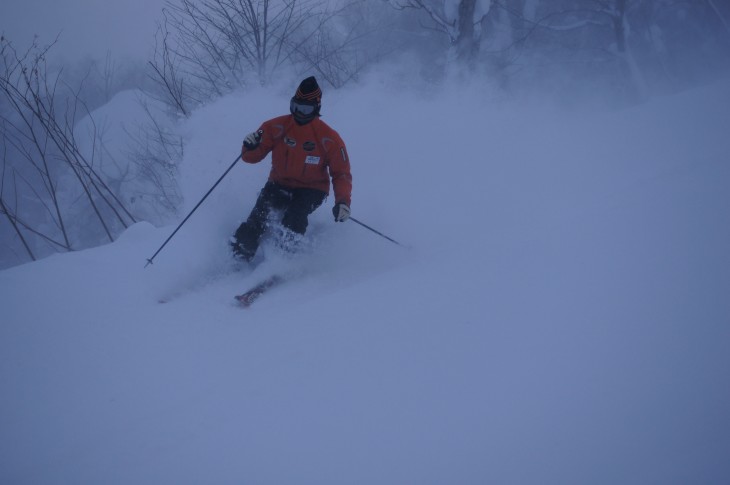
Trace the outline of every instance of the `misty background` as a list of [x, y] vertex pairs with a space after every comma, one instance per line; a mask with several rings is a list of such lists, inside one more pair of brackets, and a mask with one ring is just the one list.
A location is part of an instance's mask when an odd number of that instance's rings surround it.
[[[730, 191], [728, 1], [551, 0], [535, 1], [317, 1], [27, 2], [0, 1], [0, 483], [380, 484], [709, 485], [730, 483], [730, 387], [726, 384], [730, 358]], [[233, 263], [228, 238], [254, 204], [271, 164], [234, 164], [244, 136], [266, 119], [283, 114], [301, 78], [315, 74], [324, 88], [322, 115], [346, 140], [354, 174], [352, 215], [408, 246], [406, 250], [353, 223], [333, 223], [330, 200], [312, 214], [304, 249], [293, 258], [266, 239], [261, 263], [245, 270]], [[232, 298], [274, 274], [286, 279], [245, 310]], [[233, 168], [148, 268], [144, 263], [228, 167]]]
[[[326, 98], [370, 83], [393, 97], [404, 91], [427, 100], [466, 88], [485, 91], [493, 100], [529, 100], [569, 110], [611, 110], [642, 104], [656, 97], [676, 93], [727, 78], [730, 67], [730, 4], [716, 0], [352, 0], [330, 1], [311, 0], [232, 2], [225, 0], [129, 1], [125, 2], [5, 0], [0, 8], [1, 54], [0, 83], [0, 269], [61, 252], [73, 251], [113, 241], [130, 225], [144, 220], [159, 226], [177, 220], [184, 203], [178, 166], [186, 149], [183, 122], [196, 111], [235, 92], [241, 102], [240, 138], [260, 122], [245, 116], [247, 96], [259, 97], [262, 89], [281, 94], [289, 93], [302, 77], [314, 74], [323, 86]], [[109, 121], [115, 106], [137, 106], [125, 119]], [[436, 111], [427, 119], [413, 119], [413, 123], [457, 124], [457, 119], [441, 119]], [[239, 140], [230, 144], [232, 158], [237, 153]], [[272, 106], [272, 117], [286, 106]]]

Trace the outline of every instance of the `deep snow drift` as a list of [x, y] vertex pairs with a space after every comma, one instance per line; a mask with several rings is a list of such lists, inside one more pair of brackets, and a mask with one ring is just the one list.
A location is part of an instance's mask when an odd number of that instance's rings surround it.
[[[147, 270], [143, 264], [174, 228], [138, 223], [113, 244], [0, 271], [0, 483], [432, 484], [717, 484], [730, 482], [730, 298], [730, 111], [730, 88], [724, 83], [616, 112], [559, 114], [554, 110], [494, 99], [463, 89], [422, 97], [375, 85], [325, 94], [323, 114], [348, 143], [354, 174], [353, 215], [412, 247], [406, 251], [351, 223], [331, 223], [330, 200], [312, 216], [311, 249], [291, 262], [273, 253], [253, 272], [233, 272], [225, 241], [249, 210], [268, 173], [268, 164], [237, 167]], [[287, 109], [289, 92], [230, 96], [198, 112], [185, 126], [187, 141], [182, 187], [186, 213], [234, 160], [244, 134]], [[232, 295], [283, 267], [298, 275], [247, 310], [235, 307]]]

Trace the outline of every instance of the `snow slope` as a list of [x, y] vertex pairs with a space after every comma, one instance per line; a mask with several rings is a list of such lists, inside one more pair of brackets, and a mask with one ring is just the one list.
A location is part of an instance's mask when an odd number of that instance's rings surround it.
[[[352, 223], [332, 224], [329, 201], [312, 216], [312, 249], [292, 262], [273, 254], [252, 273], [232, 271], [225, 241], [250, 208], [268, 172], [267, 165], [237, 166], [148, 269], [143, 264], [176, 226], [135, 225], [113, 244], [0, 271], [0, 483], [209, 484], [720, 484], [730, 482], [730, 298], [730, 136], [730, 88], [725, 82], [615, 113], [563, 113], [546, 107], [495, 99], [467, 88], [428, 94], [408, 94], [373, 84], [325, 95], [324, 116], [348, 142], [355, 180], [352, 215], [410, 246], [402, 249]], [[199, 111], [185, 127], [188, 143], [183, 174], [186, 213], [234, 160], [244, 134], [286, 109], [289, 94], [286, 90], [231, 96]], [[232, 295], [281, 268], [294, 268], [299, 275], [246, 310], [234, 306]]]

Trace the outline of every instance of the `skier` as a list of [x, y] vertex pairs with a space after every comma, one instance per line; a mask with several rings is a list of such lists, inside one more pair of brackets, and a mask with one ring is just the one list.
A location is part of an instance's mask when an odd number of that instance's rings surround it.
[[314, 76], [303, 79], [290, 102], [290, 115], [279, 116], [263, 123], [258, 130], [247, 135], [244, 140], [241, 159], [252, 164], [260, 162], [272, 151], [272, 166], [267, 183], [263, 187], [248, 218], [237, 230], [232, 241], [232, 247], [235, 257], [247, 262], [253, 260], [272, 213], [280, 215], [280, 223], [284, 230], [282, 245], [291, 250], [305, 232], [308, 225], [308, 216], [321, 205], [329, 194], [331, 177], [335, 200], [332, 211], [336, 222], [345, 222], [350, 216], [352, 181], [349, 159], [345, 145], [338, 133], [319, 118], [320, 114], [322, 92]]

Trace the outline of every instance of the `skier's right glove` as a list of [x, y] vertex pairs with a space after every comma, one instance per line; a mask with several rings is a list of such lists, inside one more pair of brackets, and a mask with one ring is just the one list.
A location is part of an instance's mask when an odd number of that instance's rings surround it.
[[243, 147], [247, 150], [255, 150], [259, 146], [261, 139], [262, 131], [258, 129], [258, 131], [248, 134], [245, 138], [243, 143]]

